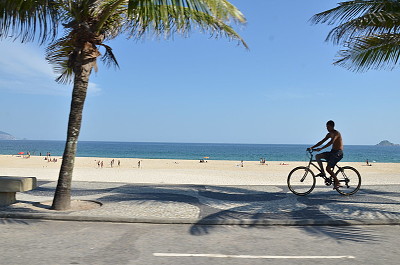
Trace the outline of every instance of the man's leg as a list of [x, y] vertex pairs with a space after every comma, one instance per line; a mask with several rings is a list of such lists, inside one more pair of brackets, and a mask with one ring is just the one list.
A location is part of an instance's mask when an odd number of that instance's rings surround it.
[[321, 154], [317, 154], [316, 157], [317, 162], [320, 168], [322, 173], [324, 174], [322, 175], [326, 175], [324, 170], [323, 163], [321, 160], [322, 159], [326, 159], [326, 153], [319, 153]]
[[343, 157], [343, 152], [339, 150], [340, 151], [334, 151], [336, 152], [331, 151], [328, 161], [326, 169], [331, 176], [334, 181], [334, 189], [336, 189], [340, 185], [339, 181], [335, 175], [333, 171], [336, 165]]
[[340, 184], [339, 181], [335, 175], [332, 167], [328, 164], [326, 168], [327, 171], [330, 175], [334, 181], [334, 187], [340, 186], [338, 185]]

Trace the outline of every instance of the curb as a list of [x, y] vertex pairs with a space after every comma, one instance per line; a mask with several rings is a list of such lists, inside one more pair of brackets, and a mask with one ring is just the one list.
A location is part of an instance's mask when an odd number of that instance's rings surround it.
[[166, 219], [158, 218], [138, 218], [94, 216], [75, 216], [59, 214], [55, 215], [51, 214], [27, 213], [4, 212], [0, 214], [0, 219], [31, 219], [42, 220], [65, 221], [90, 222], [102, 222], [125, 223], [135, 223], [158, 224], [181, 224], [204, 225], [237, 225], [260, 226], [340, 226], [363, 225], [400, 225], [400, 219], [372, 219], [354, 220], [322, 219], [303, 219], [299, 220], [277, 219], [199, 219], [195, 218], [191, 219], [176, 219], [170, 218]]

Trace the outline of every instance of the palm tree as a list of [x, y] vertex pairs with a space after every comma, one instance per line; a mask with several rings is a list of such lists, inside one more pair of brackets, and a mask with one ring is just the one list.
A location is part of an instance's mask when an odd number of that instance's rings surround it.
[[392, 69], [398, 64], [400, 55], [400, 0], [353, 0], [339, 3], [337, 7], [317, 14], [310, 19], [313, 24], [324, 23], [335, 26], [328, 34], [326, 41], [331, 41], [335, 44], [344, 46], [338, 54], [340, 58], [334, 63], [345, 67], [354, 71], [365, 71], [371, 69]]
[[[90, 76], [92, 69], [96, 69], [97, 58], [101, 57], [102, 61], [108, 65], [119, 66], [110, 46], [104, 43], [124, 34], [133, 39], [140, 39], [148, 36], [171, 37], [174, 33], [186, 36], [191, 32], [193, 26], [216, 37], [225, 37], [236, 40], [247, 48], [246, 42], [227, 24], [231, 21], [238, 23], [246, 23], [245, 18], [239, 10], [226, 0], [73, 0], [0, 0], [0, 38], [4, 39], [10, 36], [23, 42], [37, 40], [42, 44], [49, 44], [46, 51], [46, 60], [53, 65], [56, 72], [61, 75], [55, 81], [62, 82], [73, 82], [73, 88], [66, 143], [59, 175], [58, 182], [52, 206], [53, 210], [65, 210], [71, 208], [71, 184], [79, 133], [81, 126], [82, 114]], [[104, 55], [100, 54], [100, 49], [104, 50]], [[63, 36], [58, 35], [62, 29]]]

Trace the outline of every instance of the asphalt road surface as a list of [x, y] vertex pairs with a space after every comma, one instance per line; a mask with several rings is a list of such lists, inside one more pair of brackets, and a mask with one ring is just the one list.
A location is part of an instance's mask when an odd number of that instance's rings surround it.
[[400, 226], [263, 226], [221, 226], [138, 224], [50, 221], [11, 219], [0, 219], [0, 264], [128, 264], [267, 264], [399, 264], [400, 252], [398, 246], [398, 238], [400, 234]]

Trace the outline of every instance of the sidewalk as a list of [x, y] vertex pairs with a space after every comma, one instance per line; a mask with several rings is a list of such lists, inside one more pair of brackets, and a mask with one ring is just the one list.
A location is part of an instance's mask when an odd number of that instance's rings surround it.
[[339, 194], [330, 187], [318, 185], [310, 195], [302, 197], [292, 194], [286, 186], [230, 186], [133, 184], [101, 182], [73, 182], [73, 200], [87, 201], [83, 210], [56, 212], [48, 209], [54, 194], [56, 183], [40, 181], [37, 188], [31, 191], [17, 194], [17, 203], [6, 207], [0, 207], [0, 218], [11, 218], [86, 221], [146, 223], [207, 224], [242, 225], [359, 225], [400, 224], [400, 185], [384, 185], [362, 186], [359, 192], [352, 196], [343, 196]]

